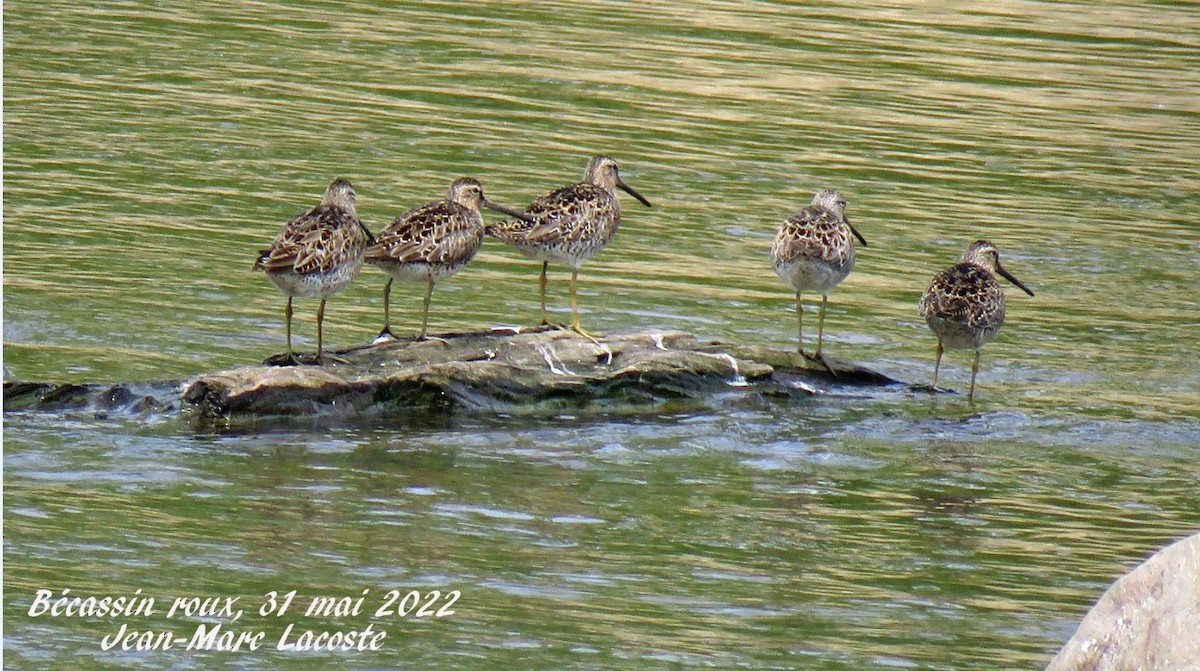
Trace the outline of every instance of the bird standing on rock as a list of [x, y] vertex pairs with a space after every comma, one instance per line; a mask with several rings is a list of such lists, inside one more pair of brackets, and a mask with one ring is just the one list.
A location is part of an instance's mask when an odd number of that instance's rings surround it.
[[798, 331], [798, 352], [804, 356], [802, 336], [803, 313], [801, 298], [803, 291], [816, 291], [822, 295], [819, 317], [818, 343], [813, 358], [820, 359], [823, 341], [823, 327], [828, 293], [849, 275], [855, 264], [855, 247], [851, 235], [865, 247], [867, 243], [863, 237], [850, 223], [844, 213], [847, 201], [838, 190], [826, 189], [816, 193], [809, 205], [783, 221], [774, 240], [770, 253], [773, 266], [777, 274], [794, 289]]
[[450, 185], [447, 198], [422, 205], [398, 216], [375, 240], [365, 253], [365, 261], [391, 275], [384, 290], [384, 325], [379, 337], [391, 336], [389, 304], [392, 284], [395, 279], [427, 282], [422, 323], [419, 340], [427, 337], [429, 307], [435, 282], [453, 275], [474, 258], [481, 244], [484, 233], [484, 224], [480, 210], [482, 206], [522, 220], [526, 216], [512, 209], [493, 203], [486, 198], [479, 180], [464, 177], [456, 180]]
[[350, 182], [343, 178], [337, 178], [326, 189], [320, 205], [290, 220], [276, 237], [269, 248], [261, 251], [252, 268], [264, 270], [267, 276], [287, 297], [285, 317], [287, 350], [283, 365], [295, 365], [299, 362], [293, 353], [291, 331], [294, 297], [321, 297], [317, 313], [317, 350], [313, 363], [320, 364], [323, 360], [323, 318], [327, 299], [351, 283], [361, 268], [366, 247], [374, 240], [369, 230], [362, 224], [355, 211], [356, 194]]
[[485, 233], [514, 245], [524, 254], [543, 261], [539, 282], [541, 297], [542, 323], [548, 324], [546, 313], [546, 289], [548, 264], [554, 262], [569, 266], [573, 270], [569, 293], [572, 311], [571, 329], [590, 338], [580, 323], [577, 300], [577, 282], [579, 269], [587, 259], [605, 247], [615, 234], [620, 224], [621, 208], [615, 191], [618, 187], [649, 208], [651, 203], [621, 179], [616, 161], [608, 156], [598, 155], [589, 160], [582, 182], [558, 189], [535, 200], [525, 211], [525, 219], [509, 220], [488, 226]]

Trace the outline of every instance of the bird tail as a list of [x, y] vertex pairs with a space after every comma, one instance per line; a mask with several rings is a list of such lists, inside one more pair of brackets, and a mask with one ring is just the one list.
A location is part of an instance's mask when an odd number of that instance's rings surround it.
[[523, 239], [525, 234], [533, 227], [527, 222], [517, 219], [512, 219], [491, 223], [485, 223], [484, 230], [485, 235], [499, 239], [505, 242], [514, 243]]

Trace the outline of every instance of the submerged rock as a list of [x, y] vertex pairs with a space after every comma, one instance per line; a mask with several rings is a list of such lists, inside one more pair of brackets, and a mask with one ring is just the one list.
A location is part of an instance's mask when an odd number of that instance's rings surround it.
[[566, 408], [656, 407], [674, 399], [700, 399], [727, 389], [753, 389], [776, 394], [810, 395], [832, 385], [892, 385], [900, 382], [865, 368], [829, 358], [820, 363], [794, 353], [762, 347], [701, 342], [693, 335], [676, 331], [605, 336], [597, 342], [557, 328], [544, 328], [521, 332], [503, 331], [451, 334], [426, 341], [393, 341], [339, 352], [322, 366], [250, 366], [200, 375], [181, 383], [164, 382], [145, 385], [48, 385], [5, 383], [5, 407], [47, 408], [110, 407], [186, 409], [206, 418], [381, 414], [410, 411], [449, 413], [466, 409], [501, 412], [560, 410]]
[[52, 411], [67, 411], [78, 410], [91, 412], [102, 417], [110, 413], [128, 415], [162, 413], [180, 409], [180, 381], [166, 381], [146, 383], [112, 384], [63, 384], [5, 381], [4, 386], [4, 412], [29, 409]]
[[1182, 671], [1200, 669], [1200, 533], [1172, 544], [1160, 551], [1113, 584], [1086, 615], [1075, 634], [1047, 667], [1047, 671], [1115, 671], [1134, 669]]

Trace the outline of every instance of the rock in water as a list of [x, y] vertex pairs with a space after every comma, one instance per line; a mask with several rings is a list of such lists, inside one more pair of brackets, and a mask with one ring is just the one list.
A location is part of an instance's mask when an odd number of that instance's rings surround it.
[[651, 411], [678, 401], [703, 401], [731, 392], [805, 397], [837, 387], [876, 387], [903, 383], [865, 368], [827, 357], [818, 362], [790, 352], [749, 345], [702, 342], [690, 334], [674, 331], [608, 335], [597, 341], [558, 328], [543, 328], [517, 333], [507, 330], [453, 334], [426, 341], [391, 341], [338, 352], [323, 365], [280, 366], [258, 365], [202, 374], [182, 382], [105, 385], [63, 385], [5, 382], [6, 409], [121, 412], [170, 411], [180, 409], [201, 419], [233, 420], [273, 416], [378, 416], [396, 413], [432, 413], [441, 417], [459, 411], [546, 413], [583, 409]]
[[1158, 552], [1112, 585], [1086, 615], [1075, 634], [1047, 667], [1047, 671], [1121, 671], [1139, 669], [1147, 671], [1195, 671], [1200, 668], [1200, 533], [1175, 543]]

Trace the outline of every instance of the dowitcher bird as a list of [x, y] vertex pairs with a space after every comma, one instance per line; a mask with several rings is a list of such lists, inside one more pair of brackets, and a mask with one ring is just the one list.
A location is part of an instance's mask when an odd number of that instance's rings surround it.
[[777, 233], [771, 251], [771, 259], [776, 273], [795, 290], [796, 311], [798, 328], [798, 352], [804, 356], [802, 335], [803, 323], [802, 293], [806, 291], [818, 291], [822, 297], [819, 315], [818, 344], [813, 358], [820, 358], [823, 341], [823, 327], [828, 293], [851, 273], [855, 260], [855, 246], [850, 236], [856, 237], [863, 246], [867, 245], [865, 239], [850, 223], [844, 213], [846, 202], [841, 193], [832, 188], [817, 192], [809, 205], [783, 221]]
[[320, 205], [290, 220], [276, 237], [269, 248], [261, 251], [252, 268], [264, 270], [268, 278], [287, 296], [286, 322], [287, 355], [284, 365], [298, 364], [292, 350], [291, 329], [294, 297], [321, 297], [317, 315], [317, 352], [315, 362], [321, 364], [323, 348], [323, 319], [327, 299], [348, 285], [357, 276], [363, 261], [364, 251], [374, 238], [357, 216], [355, 208], [356, 195], [350, 181], [338, 177], [326, 189]]
[[587, 336], [580, 322], [576, 292], [579, 269], [587, 259], [605, 247], [619, 228], [621, 209], [615, 190], [619, 188], [650, 208], [650, 202], [621, 179], [616, 161], [608, 156], [598, 155], [589, 160], [582, 182], [558, 189], [535, 200], [524, 212], [529, 220], [509, 220], [487, 227], [487, 234], [514, 245], [526, 255], [544, 261], [539, 281], [541, 300], [542, 324], [548, 324], [546, 313], [546, 289], [548, 264], [554, 262], [569, 266], [573, 270], [569, 292], [572, 311], [572, 330]]
[[459, 178], [450, 185], [447, 198], [422, 205], [400, 215], [379, 235], [365, 253], [365, 261], [387, 272], [390, 276], [384, 291], [384, 326], [379, 336], [391, 335], [389, 307], [391, 286], [394, 280], [425, 281], [427, 286], [424, 302], [424, 313], [419, 339], [426, 339], [430, 303], [435, 281], [454, 275], [476, 255], [484, 234], [484, 224], [479, 207], [492, 209], [521, 220], [527, 218], [522, 213], [491, 202], [485, 197], [481, 182], [471, 178]]
[[930, 328], [938, 337], [933, 384], [936, 388], [941, 357], [944, 349], [975, 349], [970, 391], [968, 399], [972, 401], [982, 346], [994, 338], [1004, 321], [1005, 313], [1005, 298], [1000, 284], [994, 275], [999, 274], [1029, 295], [1034, 296], [1033, 292], [1000, 265], [997, 247], [988, 241], [978, 240], [970, 245], [959, 262], [935, 276], [921, 298], [919, 306], [919, 315], [925, 318]]

